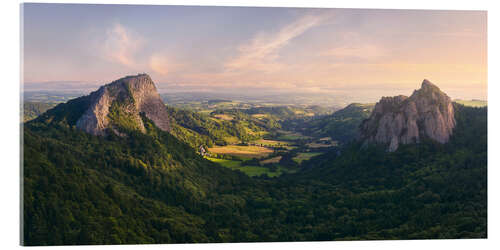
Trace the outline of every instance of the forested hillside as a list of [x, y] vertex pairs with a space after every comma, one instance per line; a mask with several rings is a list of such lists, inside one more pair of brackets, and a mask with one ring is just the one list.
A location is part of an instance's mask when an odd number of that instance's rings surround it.
[[[394, 153], [387, 153], [383, 147], [362, 148], [360, 144], [353, 144], [343, 150], [340, 156], [333, 154], [326, 154], [306, 163], [306, 170], [301, 173], [300, 185], [310, 186], [316, 183], [328, 182], [335, 187], [336, 191], [323, 197], [326, 200], [337, 200], [331, 207], [332, 211], [338, 211], [341, 206], [347, 213], [340, 225], [351, 229], [349, 236], [355, 239], [445, 238], [467, 238], [486, 237], [487, 213], [487, 108], [470, 108], [455, 104], [457, 124], [454, 134], [449, 143], [443, 145], [430, 141], [403, 146]], [[338, 217], [335, 212], [327, 216]], [[332, 231], [339, 231], [335, 226]]]
[[23, 105], [23, 121], [25, 122], [33, 119], [44, 113], [44, 112], [53, 107], [57, 105], [54, 103], [34, 102], [24, 102]]
[[289, 125], [291, 129], [298, 130], [307, 135], [318, 137], [329, 137], [336, 141], [343, 143], [351, 142], [357, 138], [359, 134], [359, 126], [364, 119], [367, 119], [373, 110], [374, 104], [365, 104], [353, 103], [337, 111], [330, 115], [321, 116], [317, 118], [309, 119], [298, 119], [293, 121]]
[[[178, 138], [196, 148], [201, 145], [209, 146], [220, 145], [225, 145], [241, 141], [248, 141], [260, 138], [257, 132], [266, 130], [266, 124], [255, 120], [248, 116], [241, 113], [236, 113], [232, 114], [231, 120], [215, 119], [209, 115], [197, 113], [192, 111], [167, 106], [168, 112], [174, 125], [171, 133]], [[233, 138], [237, 139], [235, 142]]]
[[[442, 145], [430, 141], [402, 146], [395, 152], [389, 153], [378, 147], [363, 147], [356, 143], [347, 144], [341, 151], [335, 150], [303, 162], [301, 171], [276, 178], [252, 179], [239, 172], [230, 170], [204, 159], [190, 146], [158, 128], [143, 115], [146, 133], [128, 131], [125, 137], [111, 135], [103, 137], [89, 135], [75, 128], [76, 118], [84, 111], [79, 109], [88, 100], [79, 98], [50, 110], [39, 118], [25, 124], [24, 137], [24, 244], [29, 245], [207, 242], [288, 241], [375, 239], [486, 238], [487, 108], [473, 108], [455, 105], [457, 125], [449, 143]], [[196, 131], [196, 124], [187, 127]]]
[[207, 235], [209, 223], [198, 215], [214, 213], [214, 205], [206, 202], [209, 198], [223, 202], [241, 187], [251, 188], [252, 184], [247, 176], [218, 166], [204, 159], [189, 146], [155, 127], [153, 123], [143, 117], [147, 130], [147, 134], [131, 131], [124, 138], [111, 135], [107, 137], [91, 136], [75, 128], [71, 118], [64, 115], [70, 114], [71, 106], [60, 107], [41, 118], [26, 124], [24, 134], [24, 243], [29, 245], [96, 244], [191, 242], [205, 242], [218, 239]]

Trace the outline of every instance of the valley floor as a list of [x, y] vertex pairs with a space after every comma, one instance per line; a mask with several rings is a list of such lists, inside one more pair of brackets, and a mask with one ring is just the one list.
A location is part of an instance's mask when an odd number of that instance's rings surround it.
[[[160, 130], [149, 120], [142, 116], [146, 132], [128, 131], [127, 136], [94, 136], [75, 128], [76, 119], [84, 112], [76, 101], [60, 105], [24, 124], [23, 229], [23, 245], [192, 243], [203, 242], [258, 242], [303, 241], [487, 238], [487, 108], [456, 107], [457, 126], [449, 143], [441, 144], [430, 141], [402, 146], [392, 154], [377, 146], [362, 147], [359, 143], [345, 143], [356, 136], [356, 129], [369, 112], [367, 105], [355, 105], [333, 114], [310, 115], [313, 111], [324, 112], [316, 107], [299, 108], [295, 107], [256, 107], [247, 104], [221, 100], [189, 104], [197, 111], [169, 109], [178, 127], [177, 135]], [[32, 105], [30, 109], [42, 109], [44, 105]], [[203, 156], [199, 146], [207, 151]], [[29, 110], [34, 114], [41, 110]], [[223, 106], [231, 109], [220, 110]]]

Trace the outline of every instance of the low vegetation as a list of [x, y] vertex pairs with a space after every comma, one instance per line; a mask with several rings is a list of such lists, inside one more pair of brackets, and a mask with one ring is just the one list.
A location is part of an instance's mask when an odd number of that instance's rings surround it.
[[210, 153], [217, 154], [224, 154], [231, 155], [239, 157], [248, 158], [261, 158], [266, 156], [272, 153], [274, 151], [266, 147], [256, 146], [251, 146], [231, 145], [227, 145], [229, 146], [216, 147], [210, 148], [208, 149]]
[[53, 103], [35, 102], [24, 102], [23, 105], [23, 115], [22, 120], [25, 122], [33, 119], [39, 116], [45, 112], [46, 111], [56, 106], [58, 104]]
[[454, 102], [461, 104], [465, 106], [472, 107], [483, 107], [487, 106], [487, 101], [481, 100], [454, 100]]
[[213, 158], [207, 157], [207, 159], [211, 161], [219, 164], [227, 168], [240, 171], [245, 174], [251, 177], [263, 176], [274, 177], [279, 175], [282, 173], [276, 172], [278, 171], [272, 172], [268, 168], [260, 166], [242, 165], [242, 161], [238, 160], [232, 160]]
[[373, 110], [374, 104], [359, 104], [355, 103], [349, 105], [343, 109], [337, 111], [330, 115], [324, 116], [313, 120], [297, 121], [294, 128], [303, 131], [304, 134], [315, 137], [330, 137], [333, 141], [337, 141], [341, 143], [347, 143], [355, 140], [358, 136], [358, 127], [364, 119], [367, 119]]
[[[247, 142], [261, 138], [258, 132], [267, 130], [263, 123], [257, 123], [247, 117], [235, 116], [229, 120], [227, 119], [218, 119], [208, 115], [187, 110], [170, 107], [167, 107], [169, 113], [172, 119], [173, 126], [178, 128], [173, 130], [174, 135], [195, 148], [201, 145], [210, 146], [218, 145], [220, 146], [242, 142]], [[228, 115], [222, 115], [222, 117], [231, 117]], [[221, 116], [221, 114], [213, 114], [217, 115]]]
[[306, 152], [304, 153], [298, 153], [297, 156], [293, 157], [293, 160], [300, 164], [302, 163], [302, 161], [311, 159], [311, 158], [322, 154], [323, 153], [315, 152]]
[[[430, 141], [402, 146], [390, 154], [380, 147], [365, 147], [354, 142], [356, 124], [369, 112], [369, 107], [357, 105], [341, 112], [326, 116], [297, 118], [295, 112], [290, 119], [279, 118], [281, 110], [261, 109], [253, 111], [257, 114], [274, 111], [263, 122], [245, 111], [213, 111], [207, 114], [169, 107], [169, 112], [176, 121], [172, 135], [162, 131], [143, 116], [146, 132], [131, 131], [125, 136], [93, 136], [76, 129], [74, 125], [88, 99], [82, 98], [61, 105], [24, 124], [24, 182], [23, 238], [26, 245], [178, 243], [197, 242], [252, 242], [349, 240], [487, 238], [487, 108], [473, 108], [455, 104], [457, 125], [449, 143], [443, 145]], [[319, 143], [324, 136], [340, 143], [336, 146], [312, 149], [307, 147], [307, 143]], [[198, 145], [205, 145], [221, 151], [212, 157], [203, 157], [197, 151]], [[234, 116], [232, 121], [213, 120], [215, 113]], [[223, 138], [237, 138], [239, 145], [227, 145]], [[279, 149], [285, 142], [294, 149]], [[249, 145], [260, 140], [263, 146]], [[328, 129], [317, 131], [322, 123]], [[255, 154], [250, 157], [240, 152]], [[259, 132], [266, 131], [265, 138]]]

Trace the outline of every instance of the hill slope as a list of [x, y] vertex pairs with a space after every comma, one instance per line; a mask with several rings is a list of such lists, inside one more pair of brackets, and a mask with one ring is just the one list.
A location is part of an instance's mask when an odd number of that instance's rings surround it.
[[22, 117], [24, 122], [34, 119], [48, 110], [57, 105], [53, 103], [33, 102], [24, 102], [23, 105], [23, 113]]
[[171, 107], [167, 107], [168, 116], [171, 117], [172, 128], [171, 133], [178, 138], [196, 148], [201, 145], [211, 146], [216, 145], [226, 145], [231, 143], [235, 139], [241, 141], [248, 141], [258, 139], [259, 135], [256, 135], [258, 131], [265, 131], [267, 128], [265, 124], [241, 113], [232, 113], [232, 120], [216, 119], [208, 115], [194, 112], [189, 110], [182, 109]]
[[88, 96], [75, 99], [56, 107], [24, 125], [23, 230], [23, 245], [33, 245], [210, 242], [306, 241], [319, 240], [390, 239], [457, 238], [483, 238], [487, 236], [486, 218], [487, 108], [468, 108], [454, 103], [456, 127], [448, 144], [441, 144], [425, 140], [418, 144], [403, 145], [391, 154], [376, 146], [362, 149], [360, 144], [349, 144], [339, 153], [331, 151], [306, 162], [304, 169], [294, 174], [286, 174], [279, 178], [252, 179], [241, 173], [224, 168], [203, 158], [191, 147], [157, 126], [145, 114], [139, 114], [144, 130], [134, 129], [98, 136], [84, 132], [76, 126], [76, 122], [89, 107], [91, 100]]
[[[212, 213], [214, 205], [207, 202], [215, 197], [222, 203], [225, 196], [238, 190], [233, 184], [250, 188], [252, 184], [246, 175], [229, 170], [202, 158], [190, 147], [159, 127], [147, 116], [147, 112], [137, 114], [143, 129], [129, 129], [123, 125], [118, 133], [108, 132], [98, 137], [79, 128], [78, 122], [93, 104], [93, 96], [89, 95], [60, 104], [24, 126], [24, 213], [24, 245], [95, 244], [193, 242], [219, 241], [218, 236], [207, 236], [218, 232], [214, 228], [217, 223], [207, 224], [212, 220], [202, 214]], [[122, 120], [136, 114], [133, 109], [130, 113], [118, 112], [115, 117], [100, 117], [114, 122]], [[219, 216], [210, 216], [216, 221]]]
[[351, 142], [359, 137], [359, 127], [363, 120], [367, 119], [373, 110], [374, 104], [365, 104], [353, 103], [342, 109], [337, 111], [330, 115], [325, 116], [309, 121], [304, 122], [299, 128], [304, 134], [319, 137], [330, 137], [334, 140], [344, 143]]
[[470, 108], [455, 104], [457, 126], [453, 135], [448, 143], [443, 145], [431, 140], [424, 140], [419, 144], [402, 145], [394, 153], [388, 153], [382, 146], [370, 146], [363, 149], [361, 144], [353, 144], [343, 149], [341, 154], [325, 154], [315, 158], [315, 161], [306, 162], [306, 169], [298, 174], [300, 179], [296, 177], [294, 185], [306, 187], [323, 183], [328, 183], [334, 187], [331, 192], [312, 190], [310, 192], [323, 193], [317, 198], [331, 201], [331, 207], [324, 217], [339, 217], [344, 210], [345, 219], [336, 219], [330, 231], [344, 231], [338, 227], [350, 228], [348, 235], [356, 239], [447, 238], [486, 238], [487, 218], [487, 116], [486, 108]]

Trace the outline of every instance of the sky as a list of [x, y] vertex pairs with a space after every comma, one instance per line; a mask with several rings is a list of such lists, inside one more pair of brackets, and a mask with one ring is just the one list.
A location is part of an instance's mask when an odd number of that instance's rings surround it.
[[274, 8], [126, 5], [36, 4], [23, 4], [23, 75], [25, 88], [65, 82], [92, 88], [125, 76], [144, 72], [150, 75], [161, 91], [212, 91], [301, 93], [390, 95], [401, 94], [410, 95], [413, 89], [418, 89], [424, 78], [436, 84], [452, 98], [487, 100], [487, 12], [481, 11], [342, 9]]

